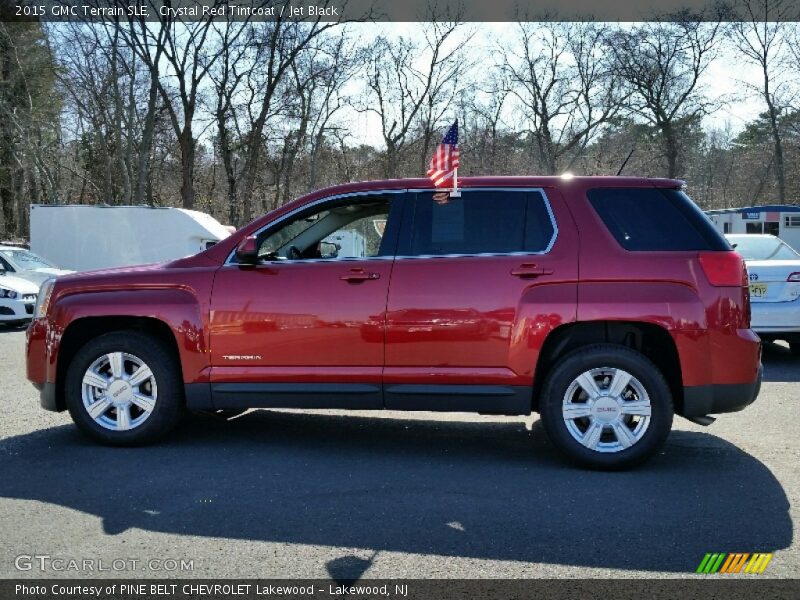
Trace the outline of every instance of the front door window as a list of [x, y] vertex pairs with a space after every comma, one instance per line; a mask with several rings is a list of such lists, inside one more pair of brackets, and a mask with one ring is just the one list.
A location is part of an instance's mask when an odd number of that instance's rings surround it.
[[318, 259], [361, 259], [381, 256], [392, 253], [382, 244], [390, 205], [387, 199], [379, 199], [371, 202], [359, 201], [326, 207], [301, 214], [273, 230], [267, 230], [259, 240], [259, 258], [268, 261], [288, 261]]

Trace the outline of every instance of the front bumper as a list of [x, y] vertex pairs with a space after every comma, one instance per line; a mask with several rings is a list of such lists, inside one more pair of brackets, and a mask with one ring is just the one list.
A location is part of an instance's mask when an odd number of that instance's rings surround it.
[[760, 364], [755, 382], [742, 384], [714, 384], [684, 387], [683, 416], [701, 416], [739, 411], [753, 403], [759, 394], [763, 375], [763, 368]]
[[47, 379], [54, 379], [54, 377], [48, 377], [48, 368], [51, 358], [48, 348], [48, 322], [44, 319], [33, 320], [26, 332], [26, 370], [27, 378], [39, 392], [41, 408], [52, 411], [62, 411], [66, 409], [62, 398], [58, 397], [56, 383]]
[[6, 298], [0, 298], [0, 322], [31, 320], [35, 303], [35, 296], [26, 295], [22, 297], [14, 299]]

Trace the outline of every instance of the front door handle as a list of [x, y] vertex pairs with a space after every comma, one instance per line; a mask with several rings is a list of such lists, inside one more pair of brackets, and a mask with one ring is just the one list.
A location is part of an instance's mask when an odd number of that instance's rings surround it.
[[523, 278], [535, 278], [544, 275], [548, 275], [553, 273], [553, 269], [540, 267], [533, 263], [524, 263], [518, 267], [510, 271], [511, 275]]
[[352, 269], [346, 274], [340, 277], [341, 280], [354, 283], [359, 282], [372, 280], [376, 280], [380, 278], [380, 274], [373, 272], [366, 272], [362, 269]]

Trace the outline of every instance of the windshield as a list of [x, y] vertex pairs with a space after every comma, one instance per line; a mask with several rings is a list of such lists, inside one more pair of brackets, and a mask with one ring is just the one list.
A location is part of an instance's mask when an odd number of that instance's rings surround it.
[[54, 266], [48, 263], [43, 259], [29, 251], [21, 250], [11, 250], [6, 249], [0, 250], [0, 254], [14, 263], [15, 267], [21, 270], [31, 270], [43, 268], [55, 268]]
[[729, 237], [730, 242], [735, 245], [735, 250], [747, 260], [796, 260], [800, 259], [800, 255], [788, 245], [776, 237], [746, 236]]

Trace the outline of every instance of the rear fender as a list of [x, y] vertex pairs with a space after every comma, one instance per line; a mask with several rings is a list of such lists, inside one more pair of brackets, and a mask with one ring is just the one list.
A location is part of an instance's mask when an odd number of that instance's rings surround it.
[[687, 284], [667, 281], [633, 282], [600, 281], [581, 283], [579, 289], [578, 321], [624, 321], [649, 323], [660, 327], [667, 331], [674, 340], [678, 353], [684, 386], [701, 385], [711, 382], [712, 368], [707, 312], [701, 299], [695, 290]]

